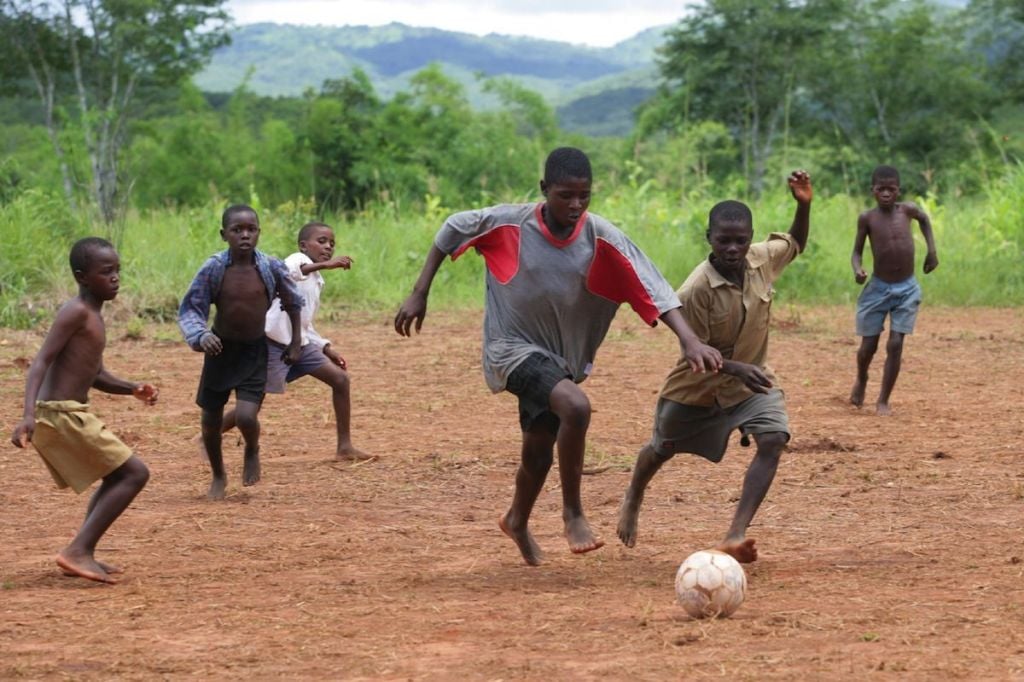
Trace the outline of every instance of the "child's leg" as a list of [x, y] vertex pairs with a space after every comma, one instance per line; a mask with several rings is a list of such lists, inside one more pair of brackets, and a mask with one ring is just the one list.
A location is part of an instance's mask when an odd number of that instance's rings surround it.
[[517, 471], [514, 497], [510, 509], [499, 521], [502, 531], [516, 542], [526, 563], [530, 565], [538, 565], [542, 559], [542, 553], [528, 528], [528, 521], [536, 500], [542, 488], [553, 461], [553, 453], [556, 436], [542, 427], [535, 427], [523, 433], [521, 461]]
[[350, 379], [347, 371], [331, 362], [326, 362], [309, 374], [330, 386], [332, 390], [332, 402], [336, 420], [337, 437], [336, 458], [344, 460], [370, 460], [372, 456], [353, 447], [351, 440], [350, 427], [351, 404], [350, 399]]
[[563, 504], [563, 519], [565, 523], [565, 532], [572, 552], [577, 553], [587, 552], [603, 546], [604, 542], [595, 537], [583, 513], [580, 492], [587, 431], [590, 422], [591, 408], [589, 400], [580, 388], [569, 379], [564, 379], [556, 385], [550, 396], [551, 411], [559, 417], [560, 423], [557, 440], [558, 446], [559, 470], [562, 488]]
[[880, 392], [876, 406], [877, 414], [887, 416], [892, 413], [888, 402], [901, 368], [901, 360], [905, 333], [890, 331], [886, 347], [887, 354], [883, 374]]
[[260, 425], [258, 418], [260, 403], [242, 399], [238, 399], [234, 410], [236, 423], [245, 443], [243, 473], [243, 486], [251, 486], [258, 482], [261, 476], [261, 470], [259, 456], [259, 447]]
[[859, 407], [863, 405], [868, 377], [868, 369], [878, 346], [880, 335], [863, 336], [856, 356], [857, 362], [857, 371], [856, 380], [850, 395], [850, 402], [855, 406]]
[[743, 564], [756, 561], [757, 553], [753, 540], [745, 537], [746, 530], [766, 495], [774, 478], [787, 437], [786, 433], [776, 432], [753, 434], [757, 445], [757, 451], [745, 475], [740, 499], [735, 512], [733, 521], [723, 543], [717, 548], [730, 554]]
[[148, 468], [134, 454], [123, 464], [105, 477], [90, 501], [85, 521], [73, 541], [58, 554], [57, 563], [67, 573], [102, 582], [115, 582], [103, 565], [95, 560], [94, 555], [97, 543], [110, 526], [123, 512], [146, 484], [149, 478]]
[[639, 511], [643, 501], [645, 490], [650, 481], [665, 462], [674, 455], [670, 454], [663, 458], [658, 456], [652, 445], [648, 443], [639, 451], [630, 484], [624, 496], [620, 509], [617, 533], [623, 543], [628, 547], [634, 547], [636, 541]]
[[201, 433], [203, 443], [211, 469], [212, 479], [207, 496], [210, 500], [224, 499], [226, 486], [226, 475], [223, 462], [222, 445], [222, 437], [223, 407], [216, 409], [202, 408], [201, 425]]

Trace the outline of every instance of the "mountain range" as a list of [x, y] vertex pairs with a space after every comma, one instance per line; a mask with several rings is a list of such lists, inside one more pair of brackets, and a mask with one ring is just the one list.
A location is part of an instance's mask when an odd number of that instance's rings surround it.
[[229, 92], [245, 82], [254, 93], [270, 96], [297, 96], [309, 89], [318, 90], [325, 80], [342, 78], [358, 67], [368, 75], [377, 93], [386, 98], [407, 89], [410, 77], [433, 62], [439, 64], [446, 75], [464, 86], [470, 103], [479, 109], [494, 106], [496, 101], [482, 90], [482, 77], [508, 77], [541, 94], [557, 112], [562, 129], [593, 135], [622, 135], [632, 130], [635, 108], [652, 94], [657, 84], [656, 52], [668, 27], [655, 27], [606, 49], [553, 41], [493, 34], [484, 37], [438, 29], [412, 27], [397, 23], [379, 27], [353, 26], [304, 26], [262, 23], [239, 26], [232, 35], [232, 42], [215, 53], [209, 65], [194, 79], [199, 87], [209, 92]]

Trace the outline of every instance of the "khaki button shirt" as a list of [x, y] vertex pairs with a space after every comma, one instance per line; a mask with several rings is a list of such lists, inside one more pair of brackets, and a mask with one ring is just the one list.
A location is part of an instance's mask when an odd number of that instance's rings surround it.
[[[771, 233], [767, 240], [751, 245], [746, 258], [746, 269], [742, 289], [726, 279], [714, 268], [709, 259], [697, 266], [677, 292], [685, 319], [701, 341], [718, 349], [724, 358], [759, 366], [775, 387], [780, 387], [772, 371], [766, 365], [771, 302], [774, 291], [773, 284], [784, 269], [799, 253], [798, 243], [787, 233]], [[693, 373], [684, 360], [669, 373], [661, 392], [661, 397], [686, 405], [732, 407], [754, 394], [738, 378], [722, 373]]]

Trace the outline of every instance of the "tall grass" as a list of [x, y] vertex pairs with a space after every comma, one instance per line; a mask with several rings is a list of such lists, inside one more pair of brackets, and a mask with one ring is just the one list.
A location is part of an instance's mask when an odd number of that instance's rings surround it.
[[[913, 197], [932, 217], [941, 266], [928, 277], [919, 276], [928, 304], [963, 305], [1020, 305], [1024, 297], [1024, 224], [1019, 207], [1024, 204], [1024, 167], [1011, 167], [981, 197]], [[338, 314], [348, 310], [373, 310], [387, 316], [396, 309], [414, 283], [434, 234], [447, 214], [464, 207], [445, 207], [436, 197], [428, 197], [418, 206], [378, 203], [352, 216], [328, 216], [326, 221], [335, 228], [339, 253], [350, 255], [355, 263], [351, 270], [326, 272], [325, 314]], [[105, 235], [105, 229], [87, 218], [70, 214], [60, 199], [38, 192], [26, 192], [0, 209], [0, 326], [28, 327], [46, 319], [76, 289], [67, 264], [67, 252], [75, 239], [90, 234]], [[116, 308], [122, 314], [167, 321], [175, 318], [178, 300], [205, 258], [225, 247], [219, 236], [220, 206], [129, 213], [118, 246], [122, 259], [122, 291]], [[683, 194], [659, 190], [651, 185], [627, 185], [604, 192], [598, 182], [591, 210], [613, 220], [651, 257], [674, 286], [709, 252], [703, 237], [708, 209], [717, 201], [729, 197], [700, 193]], [[806, 253], [787, 270], [778, 286], [780, 299], [787, 302], [851, 303], [859, 292], [849, 265], [857, 216], [871, 205], [871, 197], [823, 196], [819, 193], [812, 208], [810, 240]], [[441, 268], [431, 292], [432, 308], [475, 308], [483, 305], [482, 260], [469, 255]], [[260, 210], [262, 230], [260, 248], [281, 258], [294, 251], [296, 230], [315, 214], [312, 204], [298, 202]], [[760, 201], [751, 202], [757, 239], [789, 228], [795, 206], [782, 179]], [[918, 274], [925, 246], [916, 227]], [[506, 197], [509, 202], [534, 199], [526, 195]]]

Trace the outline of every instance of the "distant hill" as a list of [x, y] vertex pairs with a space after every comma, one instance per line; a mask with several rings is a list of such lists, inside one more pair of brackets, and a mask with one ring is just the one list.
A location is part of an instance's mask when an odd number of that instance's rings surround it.
[[318, 89], [325, 80], [340, 78], [359, 67], [368, 74], [378, 94], [386, 98], [406, 88], [410, 77], [430, 63], [439, 63], [447, 75], [463, 84], [473, 105], [484, 109], [496, 102], [482, 91], [479, 76], [507, 76], [540, 93], [554, 106], [565, 129], [595, 135], [622, 135], [632, 130], [634, 109], [653, 93], [657, 78], [655, 51], [663, 39], [665, 27], [650, 29], [607, 49], [559, 42], [492, 34], [483, 37], [431, 28], [416, 28], [396, 23], [381, 27], [349, 26], [341, 27], [264, 24], [241, 25], [232, 35], [232, 44], [217, 51], [208, 67], [195, 78], [198, 87], [210, 92], [226, 92], [235, 89], [249, 73], [249, 88], [267, 96], [299, 95], [308, 88]]

